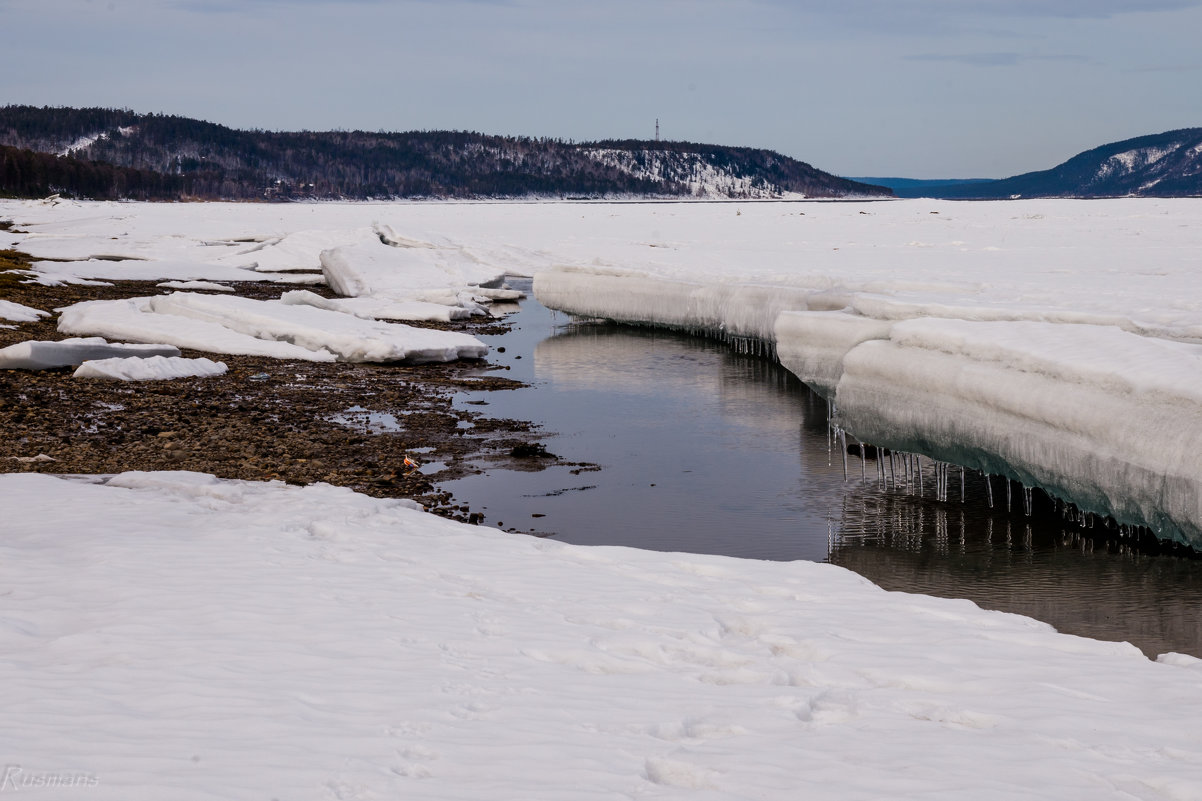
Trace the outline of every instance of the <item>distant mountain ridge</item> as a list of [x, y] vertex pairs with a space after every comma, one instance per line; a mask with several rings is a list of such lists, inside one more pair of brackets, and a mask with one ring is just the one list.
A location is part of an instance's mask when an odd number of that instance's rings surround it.
[[1083, 152], [1052, 168], [993, 181], [941, 182], [923, 182], [910, 186], [891, 184], [897, 196], [976, 199], [1047, 197], [1175, 197], [1202, 196], [1202, 128], [1187, 128], [1133, 138], [1100, 146]]
[[[97, 181], [107, 165], [136, 172], [157, 186], [176, 187], [180, 197], [255, 199], [441, 197], [607, 197], [618, 196], [759, 199], [806, 196], [826, 198], [891, 196], [890, 190], [840, 178], [773, 151], [696, 143], [620, 140], [579, 143], [543, 138], [493, 136], [471, 132], [429, 131], [394, 133], [353, 131], [295, 132], [246, 131], [188, 118], [111, 109], [0, 106], [0, 144], [17, 150], [0, 152], [0, 192], [35, 195], [37, 188], [79, 194], [80, 187], [60, 186], [42, 174], [48, 171], [64, 180], [88, 167]], [[87, 196], [111, 196], [113, 189], [98, 193], [94, 185]]]

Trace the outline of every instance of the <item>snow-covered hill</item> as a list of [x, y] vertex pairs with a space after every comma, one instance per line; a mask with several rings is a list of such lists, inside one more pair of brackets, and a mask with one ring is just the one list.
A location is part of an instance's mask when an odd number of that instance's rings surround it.
[[904, 197], [975, 198], [985, 199], [1017, 197], [1173, 197], [1202, 196], [1202, 128], [1187, 128], [1120, 141], [1088, 150], [1049, 170], [1028, 173], [997, 181], [896, 188], [897, 194]]

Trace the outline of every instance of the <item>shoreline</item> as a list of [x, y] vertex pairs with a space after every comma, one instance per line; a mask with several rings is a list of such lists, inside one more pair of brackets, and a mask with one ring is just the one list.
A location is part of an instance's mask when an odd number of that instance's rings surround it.
[[[538, 431], [527, 421], [490, 418], [484, 413], [453, 408], [453, 395], [463, 391], [502, 391], [525, 386], [504, 376], [504, 368], [485, 359], [415, 365], [389, 364], [320, 363], [183, 351], [185, 356], [205, 356], [226, 362], [230, 370], [223, 376], [137, 383], [72, 377], [73, 368], [0, 371], [0, 428], [17, 434], [0, 441], [0, 473], [110, 474], [133, 470], [192, 470], [230, 479], [277, 480], [299, 485], [324, 482], [380, 497], [411, 498], [442, 517], [476, 523], [484, 519], [435, 486], [434, 474], [404, 467], [406, 454], [422, 463], [439, 462], [438, 481], [482, 471], [476, 462], [519, 460], [525, 470], [556, 462], [538, 446]], [[116, 281], [107, 286], [26, 284], [0, 280], [0, 297], [47, 311], [85, 300], [126, 298], [160, 292], [155, 281]], [[0, 329], [0, 348], [30, 339], [62, 340], [53, 316]], [[477, 317], [454, 323], [407, 323], [416, 326], [477, 333], [501, 333], [507, 326], [503, 319]], [[404, 421], [397, 431], [359, 425], [352, 408]], [[249, 282], [237, 287], [240, 296], [266, 298], [281, 292], [279, 284]]]

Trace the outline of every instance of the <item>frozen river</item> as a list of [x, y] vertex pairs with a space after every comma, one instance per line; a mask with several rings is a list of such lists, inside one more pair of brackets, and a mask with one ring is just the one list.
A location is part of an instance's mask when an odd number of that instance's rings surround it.
[[[1000, 479], [994, 479], [995, 506], [990, 510], [980, 474], [968, 474], [964, 504], [960, 500], [958, 472], [952, 471], [948, 503], [936, 502], [929, 461], [921, 496], [915, 484], [881, 487], [872, 459], [862, 473], [858, 457], [848, 457], [846, 481], [840, 452], [830, 444], [826, 403], [775, 362], [739, 354], [723, 343], [659, 330], [577, 322], [530, 299], [511, 318], [513, 331], [489, 342], [506, 350], [492, 360], [510, 367], [504, 375], [530, 383], [529, 389], [464, 396], [458, 401], [497, 416], [534, 420], [546, 431], [545, 447], [569, 464], [534, 472], [496, 470], [441, 485], [486, 516], [485, 524], [580, 544], [625, 545], [655, 550], [721, 554], [755, 559], [827, 561], [853, 569], [887, 589], [970, 599], [981, 606], [1033, 616], [1069, 633], [1132, 643], [1152, 655], [1173, 650], [1202, 656], [1202, 561], [1105, 552], [1080, 539], [1078, 528], [1037, 502], [1033, 517], [1026, 517], [1018, 488], [1008, 514]], [[596, 462], [600, 471], [579, 471], [579, 462]]]

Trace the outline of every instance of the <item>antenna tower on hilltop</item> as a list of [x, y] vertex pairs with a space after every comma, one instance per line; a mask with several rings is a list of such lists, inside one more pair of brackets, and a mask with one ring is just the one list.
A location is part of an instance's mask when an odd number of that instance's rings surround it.
[[660, 129], [659, 120], [660, 119], [656, 118], [655, 131], [655, 141], [658, 142], [660, 141]]

